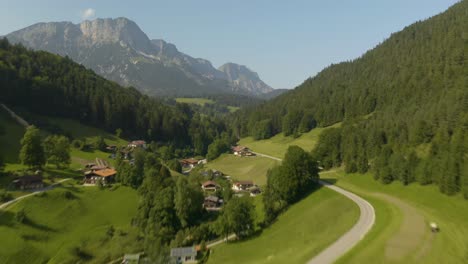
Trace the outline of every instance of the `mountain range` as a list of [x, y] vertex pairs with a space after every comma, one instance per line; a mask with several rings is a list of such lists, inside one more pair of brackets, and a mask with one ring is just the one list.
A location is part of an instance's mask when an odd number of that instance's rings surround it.
[[233, 63], [227, 63], [216, 69], [208, 60], [192, 57], [179, 51], [176, 46], [161, 39], [149, 39], [136, 23], [126, 18], [121, 17], [114, 19], [98, 19], [91, 21], [85, 21], [79, 24], [74, 24], [70, 22], [60, 22], [38, 23], [11, 33], [5, 36], [11, 43], [20, 43], [29, 48], [36, 50], [43, 50], [63, 56], [67, 56], [104, 77], [125, 86], [132, 86], [149, 95], [164, 96], [195, 96], [224, 93], [234, 93], [255, 96], [262, 96], [275, 90], [261, 80], [257, 73], [244, 66]]

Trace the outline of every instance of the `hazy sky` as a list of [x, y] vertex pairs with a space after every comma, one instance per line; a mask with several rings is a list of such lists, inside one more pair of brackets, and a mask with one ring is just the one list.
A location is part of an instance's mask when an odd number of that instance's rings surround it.
[[164, 1], [154, 0], [139, 1], [93, 0], [0, 0], [0, 36], [38, 22], [55, 21], [70, 21], [78, 23], [84, 19], [115, 17], [123, 16], [135, 21], [150, 38], [162, 38], [169, 42], [176, 44], [179, 50], [192, 56], [209, 59], [216, 68], [226, 62], [233, 62], [245, 65], [258, 72], [263, 80], [275, 88], [292, 88], [330, 64], [355, 58], [385, 39], [393, 32], [399, 31], [407, 25], [442, 12], [458, 0], [306, 0], [302, 1], [270, 0], [168, 0]]

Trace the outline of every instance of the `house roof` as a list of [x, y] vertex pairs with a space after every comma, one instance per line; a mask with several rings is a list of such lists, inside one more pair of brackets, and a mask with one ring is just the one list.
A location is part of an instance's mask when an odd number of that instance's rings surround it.
[[170, 254], [171, 257], [179, 257], [192, 256], [196, 256], [197, 254], [195, 247], [184, 247], [182, 248], [172, 248]]
[[146, 143], [146, 141], [142, 140], [137, 140], [129, 142], [129, 144], [136, 145], [145, 145]]
[[183, 159], [180, 161], [181, 163], [192, 164], [198, 164], [198, 162], [199, 160], [193, 158], [189, 158], [187, 159]]
[[248, 147], [244, 146], [235, 146], [231, 147], [232, 150], [236, 152], [243, 151], [248, 149]]
[[114, 169], [107, 168], [107, 169], [100, 170], [96, 171], [94, 171], [94, 174], [99, 175], [97, 176], [106, 177], [113, 176], [118, 172]]
[[202, 186], [205, 187], [212, 185], [217, 186], [219, 186], [216, 182], [212, 181], [207, 181], [203, 183]]
[[243, 181], [238, 181], [234, 184], [237, 185], [252, 185], [254, 184], [253, 181], [245, 180]]
[[14, 180], [13, 182], [18, 183], [27, 184], [39, 182], [42, 182], [42, 177], [37, 175], [30, 175], [26, 176], [22, 176]]

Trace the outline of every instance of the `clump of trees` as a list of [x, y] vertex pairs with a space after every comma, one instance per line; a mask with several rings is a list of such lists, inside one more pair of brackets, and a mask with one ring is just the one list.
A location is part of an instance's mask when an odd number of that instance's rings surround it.
[[217, 221], [216, 226], [217, 233], [222, 236], [226, 238], [233, 233], [239, 238], [247, 237], [254, 233], [255, 229], [255, 207], [253, 203], [251, 198], [246, 196], [242, 197], [234, 197], [227, 203], [223, 209], [221, 214]]
[[318, 184], [319, 176], [318, 174], [319, 170], [317, 164], [311, 155], [299, 147], [297, 146], [290, 146], [281, 165], [269, 170], [267, 176], [267, 185], [263, 197], [263, 201], [265, 209], [265, 221], [268, 225], [275, 220], [278, 215], [290, 205], [298, 201], [313, 190], [314, 186]]
[[32, 168], [40, 168], [47, 162], [55, 165], [58, 167], [65, 167], [69, 165], [71, 161], [70, 152], [70, 143], [68, 138], [64, 136], [54, 135], [48, 136], [43, 141], [40, 132], [34, 125], [27, 128], [27, 129], [21, 141], [21, 148], [19, 156], [22, 163]]

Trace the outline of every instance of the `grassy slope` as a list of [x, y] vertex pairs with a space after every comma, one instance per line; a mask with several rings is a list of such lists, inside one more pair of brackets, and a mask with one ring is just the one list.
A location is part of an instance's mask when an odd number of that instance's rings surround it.
[[[422, 186], [415, 184], [404, 186], [398, 182], [387, 185], [383, 185], [373, 180], [370, 174], [362, 175], [353, 174], [345, 176], [342, 172], [335, 174], [327, 174], [327, 177], [332, 177], [338, 180], [337, 185], [369, 198], [377, 211], [377, 227], [372, 231], [371, 235], [367, 238], [348, 254], [341, 259], [340, 263], [362, 263], [369, 260], [384, 263], [468, 263], [468, 202], [460, 196], [451, 197], [441, 194], [435, 186]], [[371, 195], [372, 192], [379, 192], [397, 197], [417, 210], [424, 217], [426, 233], [423, 240], [415, 247], [413, 251], [398, 259], [385, 257], [385, 251], [392, 236], [399, 230], [401, 222], [401, 212], [392, 204], [379, 197]], [[441, 232], [434, 235], [429, 230], [428, 223], [434, 221], [440, 226]]]
[[[49, 192], [43, 197], [35, 196], [22, 201], [12, 206], [0, 216], [0, 236], [5, 243], [0, 248], [0, 263], [43, 263], [49, 261], [53, 263], [76, 263], [77, 259], [72, 255], [71, 248], [78, 246], [94, 257], [90, 260], [95, 263], [102, 263], [119, 257], [125, 252], [135, 252], [141, 249], [136, 242], [136, 231], [130, 225], [131, 219], [136, 213], [138, 198], [137, 192], [127, 187], [121, 187], [115, 190], [99, 190], [95, 187], [78, 187], [64, 186]], [[14, 219], [14, 213], [23, 208], [29, 220], [26, 224], [17, 223]], [[106, 239], [106, 231], [111, 224], [117, 230], [111, 240]], [[76, 198], [72, 200], [65, 199], [63, 193], [70, 189]], [[123, 236], [119, 235], [119, 229], [129, 234]]]
[[213, 104], [214, 102], [213, 100], [204, 98], [176, 98], [176, 102], [183, 103], [192, 104], [196, 104], [202, 106], [203, 106], [206, 104]]
[[238, 157], [231, 154], [223, 154], [222, 156], [213, 161], [209, 162], [206, 166], [209, 168], [218, 170], [230, 176], [234, 179], [241, 180], [253, 180], [257, 184], [262, 185], [266, 185], [266, 174], [269, 168], [279, 164], [279, 162], [273, 160], [268, 158], [260, 157]]
[[359, 216], [359, 211], [357, 207], [353, 202], [341, 195], [325, 188], [321, 188], [290, 208], [270, 227], [264, 230], [262, 234], [247, 241], [221, 245], [221, 246], [214, 248], [208, 263], [304, 263], [334, 241], [350, 228], [357, 220]]
[[20, 141], [24, 133], [25, 129], [14, 121], [3, 109], [0, 109], [0, 122], [4, 129], [4, 134], [0, 135], [0, 154], [3, 158], [3, 159], [6, 164], [6, 166], [10, 166], [18, 163], [18, 155], [20, 148]]
[[[286, 152], [288, 147], [292, 145], [297, 145], [303, 148], [308, 151], [312, 150], [317, 142], [319, 134], [326, 128], [315, 128], [309, 132], [304, 134], [297, 138], [294, 138], [290, 136], [286, 137], [282, 133], [278, 134], [273, 137], [269, 139], [256, 141], [251, 137], [244, 138], [239, 141], [239, 144], [242, 145], [247, 146], [256, 152], [267, 154], [279, 158], [283, 158]], [[339, 123], [330, 127], [335, 127], [340, 125]]]

